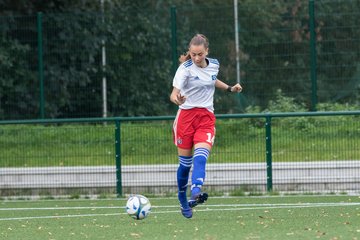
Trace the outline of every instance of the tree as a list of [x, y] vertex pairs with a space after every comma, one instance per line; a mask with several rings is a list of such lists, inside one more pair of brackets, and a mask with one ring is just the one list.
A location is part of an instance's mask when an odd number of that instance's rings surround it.
[[37, 109], [37, 101], [35, 100], [37, 95], [37, 86], [35, 86], [36, 81], [36, 77], [32, 71], [26, 59], [29, 51], [29, 47], [21, 44], [15, 40], [9, 40], [1, 36], [0, 41], [0, 119], [11, 119], [19, 118], [19, 116], [26, 116], [34, 118], [36, 117]]

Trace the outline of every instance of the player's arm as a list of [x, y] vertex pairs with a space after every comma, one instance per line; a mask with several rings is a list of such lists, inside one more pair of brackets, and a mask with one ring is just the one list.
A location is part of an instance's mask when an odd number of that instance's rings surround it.
[[180, 92], [180, 90], [175, 87], [174, 86], [172, 92], [170, 96], [170, 101], [179, 106], [180, 105], [184, 103], [186, 99], [186, 97], [181, 95]]
[[242, 88], [240, 84], [238, 83], [233, 86], [230, 86], [227, 84], [218, 79], [217, 79], [215, 83], [215, 87], [219, 88], [220, 89], [225, 90], [229, 92], [241, 92], [242, 90]]

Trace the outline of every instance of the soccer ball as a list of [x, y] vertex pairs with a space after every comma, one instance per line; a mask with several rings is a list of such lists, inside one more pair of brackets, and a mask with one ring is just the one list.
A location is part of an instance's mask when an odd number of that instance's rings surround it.
[[137, 194], [138, 195], [133, 195], [128, 198], [126, 206], [126, 210], [129, 216], [137, 220], [141, 220], [147, 217], [151, 211], [151, 205], [149, 200], [145, 196]]

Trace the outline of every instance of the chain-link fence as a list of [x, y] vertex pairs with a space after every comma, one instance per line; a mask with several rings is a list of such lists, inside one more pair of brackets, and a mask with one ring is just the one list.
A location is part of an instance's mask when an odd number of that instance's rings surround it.
[[[2, 196], [15, 195], [48, 195], [81, 194], [85, 195], [98, 194], [127, 194], [137, 192], [144, 192], [152, 194], [176, 193], [176, 170], [178, 166], [177, 152], [172, 140], [171, 132], [173, 117], [84, 119], [73, 122], [71, 120], [15, 121], [2, 122], [0, 130], [0, 192]], [[302, 192], [356, 192], [360, 190], [360, 154], [357, 143], [360, 138], [359, 111], [352, 112], [253, 114], [223, 115], [218, 117], [215, 144], [207, 163], [207, 172], [205, 186], [208, 191], [221, 194], [230, 193], [239, 191], [256, 193], [269, 191]]]
[[216, 113], [244, 113], [248, 107], [266, 109], [279, 91], [302, 106], [304, 110], [316, 110], [319, 103], [336, 103], [357, 106], [359, 102], [359, 19], [360, 7], [357, 1], [311, 1], [240, 1], [236, 9], [230, 0], [217, 5], [183, 5], [152, 9], [133, 9], [126, 7], [98, 12], [75, 11], [68, 13], [40, 13], [30, 16], [0, 17], [0, 119], [14, 119], [133, 116], [173, 115], [175, 110], [168, 99], [172, 86], [172, 79], [179, 55], [187, 50], [188, 41], [197, 32], [203, 33], [210, 39], [210, 56], [218, 59], [221, 65], [219, 78], [230, 84], [240, 81], [244, 88], [243, 94], [229, 95], [217, 90], [215, 101]]

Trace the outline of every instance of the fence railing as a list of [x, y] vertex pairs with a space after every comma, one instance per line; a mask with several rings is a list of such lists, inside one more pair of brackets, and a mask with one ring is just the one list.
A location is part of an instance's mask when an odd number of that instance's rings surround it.
[[[82, 194], [92, 194], [111, 193], [121, 195], [139, 191], [157, 194], [162, 194], [176, 191], [176, 181], [177, 155], [175, 146], [173, 146], [171, 133], [173, 116], [162, 116], [158, 117], [129, 117], [74, 119], [0, 121], [0, 187], [1, 195], [44, 195], [77, 193]], [[205, 185], [209, 190], [223, 193], [237, 191], [291, 191], [305, 192], [314, 191], [319, 192], [360, 191], [360, 123], [359, 119], [360, 111], [345, 112], [266, 113], [262, 114], [241, 114], [217, 115], [217, 133], [214, 147], [208, 161]]]

